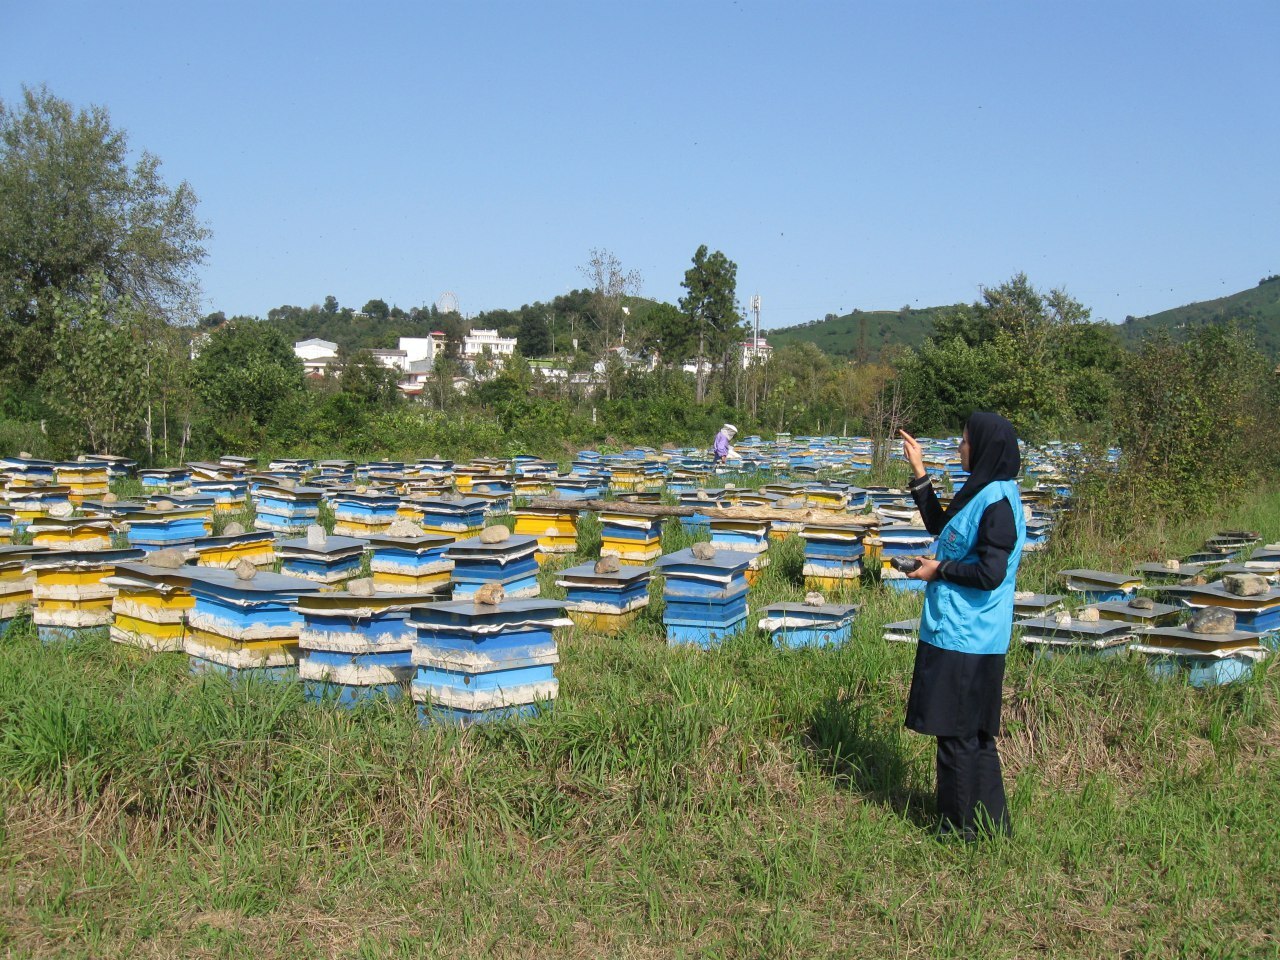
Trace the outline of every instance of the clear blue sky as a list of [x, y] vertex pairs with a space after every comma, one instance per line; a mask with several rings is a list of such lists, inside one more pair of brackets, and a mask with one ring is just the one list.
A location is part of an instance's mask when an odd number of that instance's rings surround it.
[[169, 182], [190, 181], [214, 236], [201, 275], [207, 308], [262, 315], [274, 305], [319, 303], [327, 293], [356, 308], [375, 296], [408, 308], [454, 290], [466, 312], [543, 300], [585, 283], [580, 270], [593, 246], [607, 248], [642, 275], [644, 295], [675, 301], [693, 250], [702, 242], [737, 261], [740, 300], [761, 293], [765, 327], [804, 322], [832, 312], [966, 301], [1023, 269], [1039, 287], [1064, 286], [1102, 318], [1114, 320], [1237, 291], [1280, 269], [1279, 2], [724, 2], [225, 2], [116, 3], [0, 0], [0, 98], [11, 102], [24, 84], [43, 84], [73, 103], [105, 105], [134, 147], [158, 154]]

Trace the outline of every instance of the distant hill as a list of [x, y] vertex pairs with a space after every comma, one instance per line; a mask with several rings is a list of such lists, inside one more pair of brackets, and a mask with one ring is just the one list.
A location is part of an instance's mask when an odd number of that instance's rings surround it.
[[1280, 359], [1280, 275], [1265, 278], [1255, 287], [1221, 298], [1189, 304], [1144, 317], [1127, 317], [1118, 328], [1124, 341], [1134, 347], [1150, 332], [1165, 331], [1175, 338], [1185, 336], [1186, 329], [1201, 325], [1236, 320], [1244, 328], [1254, 331], [1260, 349], [1273, 358]]
[[857, 358], [865, 347], [866, 359], [876, 360], [886, 347], [897, 345], [917, 347], [934, 332], [934, 319], [938, 314], [956, 307], [905, 308], [895, 311], [855, 311], [839, 316], [829, 313], [826, 318], [795, 326], [762, 331], [774, 348], [805, 341], [812, 342], [829, 355]]

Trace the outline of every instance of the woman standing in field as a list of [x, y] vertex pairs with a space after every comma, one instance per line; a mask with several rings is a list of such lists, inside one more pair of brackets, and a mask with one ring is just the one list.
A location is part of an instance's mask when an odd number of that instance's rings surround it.
[[1011, 634], [1015, 580], [1025, 539], [1025, 525], [1017, 478], [1022, 466], [1015, 432], [1009, 421], [993, 413], [975, 413], [967, 420], [959, 450], [962, 465], [970, 476], [944, 512], [924, 466], [920, 444], [903, 430], [904, 453], [914, 475], [909, 487], [928, 532], [937, 537], [936, 558], [923, 558], [912, 578], [928, 581], [906, 717], [906, 727], [937, 738], [937, 803], [942, 830], [973, 841], [982, 830], [1008, 834], [1010, 824], [995, 738], [998, 734], [1005, 659]]

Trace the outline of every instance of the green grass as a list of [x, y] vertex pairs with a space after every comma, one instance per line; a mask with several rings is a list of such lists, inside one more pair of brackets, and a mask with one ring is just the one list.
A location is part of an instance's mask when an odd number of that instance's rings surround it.
[[[529, 722], [463, 730], [419, 726], [409, 703], [374, 703], [352, 713], [306, 703], [295, 685], [240, 685], [189, 676], [182, 656], [147, 656], [98, 638], [74, 646], [42, 647], [20, 621], [0, 643], [0, 949], [16, 955], [128, 956], [949, 957], [1274, 957], [1280, 937], [1274, 874], [1280, 861], [1280, 720], [1275, 669], [1238, 688], [1202, 691], [1149, 681], [1137, 663], [1033, 659], [1015, 647], [1009, 659], [1002, 747], [1016, 831], [1012, 839], [967, 848], [932, 837], [932, 742], [900, 727], [914, 651], [879, 639], [883, 623], [914, 614], [920, 599], [866, 587], [852, 642], [840, 649], [779, 651], [753, 630], [710, 652], [666, 647], [657, 602], [629, 631], [612, 638], [572, 633], [562, 642], [561, 693], [554, 710]], [[1191, 547], [1215, 526], [1251, 526], [1280, 537], [1280, 494], [1260, 494], [1214, 522], [1188, 524], [1166, 543], [1079, 547], [1027, 558], [1022, 585], [1043, 588], [1056, 568]], [[773, 562], [751, 593], [751, 609], [798, 596], [798, 542], [771, 547]], [[667, 523], [664, 548], [690, 543], [676, 521]], [[582, 523], [583, 558], [599, 530]]]

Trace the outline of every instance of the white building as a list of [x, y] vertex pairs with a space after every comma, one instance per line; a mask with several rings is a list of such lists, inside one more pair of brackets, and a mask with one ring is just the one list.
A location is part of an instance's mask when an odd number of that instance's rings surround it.
[[754, 338], [740, 343], [742, 368], [746, 369], [754, 362], [758, 361], [762, 363], [767, 362], [772, 352], [772, 348], [763, 337]]
[[337, 358], [337, 344], [317, 338], [311, 338], [306, 340], [295, 342], [294, 349], [295, 355], [302, 361], [306, 375], [311, 376], [323, 376], [331, 365], [335, 365]]
[[517, 339], [499, 337], [497, 330], [485, 329], [476, 329], [465, 336], [463, 343], [463, 358], [474, 359], [482, 356], [486, 353], [499, 360], [512, 355], [516, 349]]

